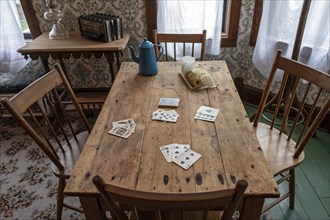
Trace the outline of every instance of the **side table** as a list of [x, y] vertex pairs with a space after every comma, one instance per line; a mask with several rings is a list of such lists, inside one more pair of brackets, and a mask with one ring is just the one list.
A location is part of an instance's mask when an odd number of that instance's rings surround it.
[[[112, 81], [112, 84], [122, 61], [122, 55], [130, 37], [129, 31], [125, 30], [123, 38], [121, 39], [105, 43], [82, 38], [79, 30], [70, 32], [70, 36], [68, 39], [60, 40], [53, 40], [48, 38], [48, 33], [44, 33], [26, 45], [16, 50], [26, 58], [30, 57], [33, 61], [40, 57], [46, 72], [50, 71], [48, 60], [48, 58], [58, 59], [64, 72], [67, 73], [64, 63], [64, 59], [68, 59], [72, 56], [77, 59], [81, 57], [90, 58], [93, 54], [95, 58], [99, 58], [103, 55], [105, 56], [108, 63]], [[96, 103], [102, 104], [110, 88], [87, 88], [88, 93], [95, 92], [95, 95], [83, 95], [79, 98], [79, 94], [77, 94], [78, 98], [82, 104], [93, 105]], [[79, 92], [82, 94], [85, 92]]]

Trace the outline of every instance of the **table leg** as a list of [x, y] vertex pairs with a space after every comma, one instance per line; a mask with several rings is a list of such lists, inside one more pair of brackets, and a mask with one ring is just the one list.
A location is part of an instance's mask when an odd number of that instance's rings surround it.
[[[114, 65], [114, 56], [113, 52], [105, 52], [105, 56], [109, 65], [109, 66], [111, 77], [112, 84], [114, 81], [116, 76], [113, 65]], [[117, 67], [118, 69], [120, 68], [118, 67]]]
[[46, 73], [50, 71], [48, 60], [49, 56], [48, 54], [41, 54], [40, 57], [44, 67], [44, 69]]
[[83, 197], [79, 197], [86, 219], [87, 220], [101, 219], [105, 219], [104, 213], [101, 212], [99, 206], [98, 202], [96, 197], [85, 197], [81, 196]]
[[117, 51], [115, 52], [117, 63], [117, 69], [118, 67], [117, 71], [117, 73], [119, 69], [122, 62], [123, 52], [121, 51]]
[[262, 208], [264, 203], [264, 198], [260, 197], [254, 198], [256, 197], [248, 197], [244, 199], [244, 204], [243, 209], [240, 213], [240, 220], [259, 220], [261, 215]]

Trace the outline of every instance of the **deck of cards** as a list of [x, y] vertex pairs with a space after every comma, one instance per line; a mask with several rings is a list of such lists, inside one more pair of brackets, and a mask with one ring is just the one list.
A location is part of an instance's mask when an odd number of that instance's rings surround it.
[[135, 132], [135, 127], [136, 125], [133, 119], [131, 118], [123, 120], [112, 122], [112, 129], [107, 133], [124, 138], [128, 138], [131, 134]]
[[177, 98], [166, 98], [162, 97], [161, 99], [160, 97], [159, 105], [157, 106], [162, 107], [178, 107], [179, 105], [180, 100]]
[[156, 120], [168, 122], [176, 122], [179, 115], [175, 110], [169, 110], [169, 111], [161, 109], [158, 109], [151, 114], [152, 118], [152, 120]]
[[214, 122], [220, 110], [218, 109], [205, 106], [201, 106], [197, 111], [194, 118], [197, 119], [207, 121]]
[[173, 162], [181, 167], [186, 170], [192, 166], [201, 156], [201, 155], [194, 151], [190, 149], [190, 145], [188, 144], [182, 144], [172, 143], [174, 144], [165, 145], [160, 147], [160, 149], [162, 153], [167, 161], [168, 162]]

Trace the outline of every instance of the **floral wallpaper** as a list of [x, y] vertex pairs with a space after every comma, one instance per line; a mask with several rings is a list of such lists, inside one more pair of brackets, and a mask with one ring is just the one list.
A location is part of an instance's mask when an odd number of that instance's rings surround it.
[[[122, 17], [123, 21], [123, 28], [130, 30], [131, 36], [128, 45], [132, 45], [135, 49], [146, 35], [147, 37], [146, 8], [144, 0], [92, 0], [88, 1], [82, 0], [57, 0], [58, 6], [60, 6], [65, 13], [64, 24], [71, 30], [78, 29], [78, 16], [83, 15], [90, 14], [98, 12], [111, 14]], [[244, 84], [263, 90], [266, 80], [263, 75], [256, 70], [252, 62], [254, 47], [250, 46], [249, 43], [253, 18], [255, 0], [242, 0], [239, 25], [238, 41], [236, 47], [225, 47], [221, 49], [221, 53], [218, 56], [206, 55], [205, 60], [214, 60], [221, 59], [226, 61], [233, 78], [239, 77], [244, 79]], [[79, 59], [72, 58], [65, 60], [67, 70], [70, 81], [74, 87], [84, 88], [93, 87], [104, 87], [111, 86], [111, 77], [109, 73], [109, 67], [105, 58], [96, 58], [86, 59], [83, 57]], [[44, 1], [36, 0], [32, 0], [40, 27], [43, 32], [48, 32], [52, 25], [44, 19], [43, 14], [47, 9]], [[34, 71], [41, 62], [33, 61], [23, 71]], [[124, 53], [124, 61], [130, 61], [128, 48]], [[51, 64], [59, 61], [50, 59]], [[329, 95], [327, 93], [323, 100]]]
[[[132, 1], [122, 0], [93, 0], [89, 1], [79, 0], [57, 0], [58, 6], [60, 6], [65, 13], [64, 24], [71, 30], [78, 29], [78, 16], [99, 12], [116, 15], [122, 17], [123, 21], [123, 27], [131, 31], [131, 36], [128, 45], [132, 45], [133, 47], [137, 48], [140, 42], [147, 34], [147, 29], [145, 7], [145, 0], [139, 0]], [[241, 10], [238, 41], [236, 47], [231, 47], [223, 48], [220, 55], [216, 56], [206, 55], [206, 60], [222, 59], [226, 60], [229, 68], [233, 77], [243, 77], [245, 84], [261, 89], [265, 81], [263, 77], [253, 66], [252, 61], [253, 47], [249, 46], [249, 41], [251, 29], [254, 5], [254, 0], [243, 0]], [[109, 74], [109, 68], [104, 57], [100, 59], [96, 58], [86, 59], [84, 58], [76, 59], [72, 58], [65, 60], [67, 70], [69, 75], [69, 79], [74, 87], [86, 88], [91, 87], [102, 87], [111, 85], [111, 77]], [[51, 24], [44, 19], [43, 14], [47, 9], [44, 1], [32, 0], [36, 13], [40, 28], [42, 32], [46, 32], [50, 30]], [[33, 61], [23, 71], [34, 71], [38, 62], [41, 67], [41, 62]], [[128, 49], [124, 55], [124, 61], [130, 61]], [[52, 64], [59, 61], [50, 59], [49, 62]]]

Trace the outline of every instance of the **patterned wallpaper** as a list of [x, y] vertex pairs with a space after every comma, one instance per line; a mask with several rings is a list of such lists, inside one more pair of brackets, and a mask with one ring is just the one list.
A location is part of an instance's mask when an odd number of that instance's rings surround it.
[[[136, 48], [142, 40], [147, 34], [145, 0], [91, 0], [87, 1], [83, 0], [56, 0], [61, 7], [65, 14], [64, 22], [70, 30], [78, 29], [78, 16], [99, 12], [116, 15], [122, 17], [123, 21], [123, 27], [131, 31], [131, 37], [128, 44]], [[220, 55], [214, 56], [206, 55], [206, 60], [213, 60], [222, 59], [226, 61], [233, 78], [238, 77], [244, 78], [244, 84], [263, 90], [266, 79], [253, 67], [252, 58], [254, 48], [249, 45], [255, 0], [242, 0], [242, 4], [239, 25], [238, 41], [236, 47], [225, 47], [221, 49]], [[109, 73], [109, 68], [106, 60], [104, 57], [100, 59], [96, 58], [87, 59], [83, 58], [77, 59], [71, 58], [65, 61], [70, 80], [74, 87], [84, 88], [93, 87], [102, 87], [111, 85], [111, 77]], [[32, 0], [42, 32], [48, 32], [52, 25], [44, 20], [43, 15], [46, 9], [45, 1], [36, 0]], [[42, 69], [41, 62], [32, 61], [23, 71], [34, 71]], [[124, 61], [130, 61], [128, 48], [124, 54]], [[54, 63], [59, 61], [49, 59], [50, 63]], [[322, 99], [324, 100], [330, 94], [326, 94]]]
[[[133, 47], [137, 48], [142, 39], [147, 35], [145, 4], [144, 0], [136, 0], [132, 1], [122, 0], [93, 0], [89, 1], [79, 0], [56, 0], [61, 7], [65, 14], [64, 22], [70, 30], [74, 30], [78, 28], [78, 22], [77, 18], [81, 15], [84, 15], [98, 12], [111, 14], [121, 16], [123, 20], [123, 27], [131, 31], [131, 37], [128, 45], [132, 45]], [[223, 48], [220, 55], [216, 56], [206, 55], [206, 59], [213, 60], [218, 59], [222, 59], [226, 60], [229, 68], [233, 77], [244, 77], [244, 83], [261, 89], [265, 81], [263, 77], [253, 66], [252, 61], [253, 47], [249, 46], [249, 42], [254, 6], [254, 0], [243, 0], [242, 3], [238, 41], [236, 47]], [[111, 85], [111, 79], [109, 75], [109, 68], [105, 58], [98, 59], [96, 58], [87, 59], [83, 58], [77, 59], [71, 58], [65, 61], [69, 75], [69, 79], [75, 87], [102, 87]], [[46, 9], [45, 1], [36, 0], [32, 0], [40, 27], [43, 33], [50, 30], [51, 24], [42, 17]], [[41, 62], [33, 61], [23, 71], [34, 71], [42, 69]], [[129, 61], [129, 53], [127, 49], [124, 56], [124, 60]], [[50, 63], [54, 63], [59, 61], [50, 59]]]

